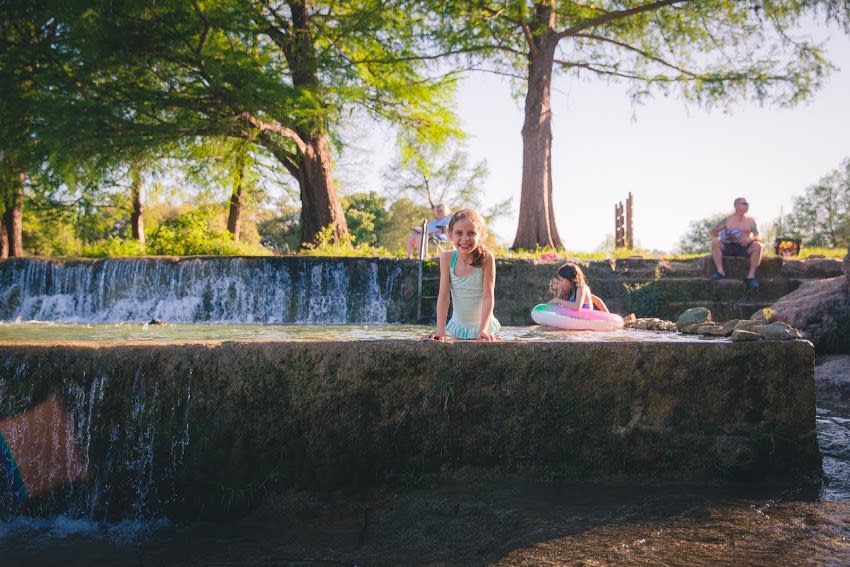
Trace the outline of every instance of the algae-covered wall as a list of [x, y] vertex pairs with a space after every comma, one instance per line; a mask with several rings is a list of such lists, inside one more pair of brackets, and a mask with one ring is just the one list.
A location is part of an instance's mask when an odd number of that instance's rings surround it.
[[0, 344], [0, 419], [21, 414], [52, 393], [67, 407], [69, 428], [86, 463], [86, 478], [29, 502], [16, 513], [48, 513], [60, 510], [93, 518], [121, 518], [167, 514], [172, 517], [210, 516], [226, 510], [242, 510], [272, 491], [299, 487], [312, 490], [357, 489], [385, 482], [410, 483], [432, 475], [477, 470], [539, 478], [715, 481], [725, 479], [798, 481], [819, 471], [820, 462], [815, 433], [814, 352], [808, 341], [733, 343], [725, 341], [680, 341], [443, 343], [406, 341], [143, 344]]

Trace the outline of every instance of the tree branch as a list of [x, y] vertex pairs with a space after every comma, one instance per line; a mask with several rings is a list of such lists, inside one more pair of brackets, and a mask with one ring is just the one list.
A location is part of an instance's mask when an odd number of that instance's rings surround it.
[[695, 73], [677, 66], [663, 59], [636, 47], [626, 43], [610, 38], [593, 34], [585, 34], [579, 33], [571, 37], [595, 40], [604, 43], [609, 43], [617, 46], [629, 51], [636, 53], [645, 58], [677, 71], [685, 75], [694, 76]]
[[269, 132], [277, 134], [284, 138], [289, 140], [296, 144], [300, 152], [306, 151], [307, 145], [298, 133], [291, 129], [278, 124], [262, 121], [247, 111], [242, 113], [239, 117], [243, 119], [254, 128], [261, 133]]
[[558, 33], [556, 37], [559, 40], [565, 37], [573, 36], [579, 33], [583, 30], [601, 25], [648, 11], [652, 11], [667, 6], [690, 2], [695, 0], [658, 0], [654, 2], [626, 10], [621, 10], [610, 12], [596, 18], [583, 22], [579, 25], [564, 30]]
[[[588, 63], [578, 63], [559, 60], [554, 60], [555, 63], [565, 67], [585, 69], [601, 75], [648, 82], [665, 83], [678, 82], [684, 80], [696, 80], [706, 83], [718, 83], [730, 81], [746, 81], [754, 78], [747, 73], [739, 71], [727, 73], [700, 74], [686, 71], [684, 76], [671, 77], [663, 76], [649, 76], [636, 73], [607, 69]], [[780, 75], [774, 75], [766, 76], [760, 75], [756, 78], [761, 82], [780, 81], [786, 81], [788, 77]]]
[[260, 132], [259, 141], [260, 144], [271, 152], [275, 157], [287, 170], [294, 179], [300, 179], [300, 169], [298, 164], [298, 160], [296, 155], [288, 151], [270, 136], [268, 131]]

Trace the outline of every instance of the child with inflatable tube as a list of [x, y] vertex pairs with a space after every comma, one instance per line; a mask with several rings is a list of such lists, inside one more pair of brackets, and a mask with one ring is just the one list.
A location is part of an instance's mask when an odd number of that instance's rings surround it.
[[[437, 330], [424, 338], [442, 341], [446, 339], [447, 333], [456, 338], [489, 341], [499, 340], [496, 334], [502, 326], [493, 315], [495, 280], [495, 257], [483, 244], [486, 233], [484, 222], [478, 213], [471, 209], [462, 209], [452, 215], [448, 225], [448, 236], [456, 250], [442, 253], [440, 257], [440, 280], [436, 311]], [[447, 322], [449, 305], [452, 305], [452, 319]]]
[[576, 263], [568, 262], [560, 266], [556, 274], [550, 281], [549, 287], [554, 297], [547, 303], [535, 306], [531, 314], [534, 321], [540, 324], [571, 330], [615, 330], [623, 327], [623, 319], [618, 315], [611, 313], [602, 299], [592, 294], [581, 269]]
[[606, 312], [610, 311], [600, 297], [592, 294], [581, 269], [576, 263], [568, 262], [560, 266], [556, 274], [550, 281], [549, 288], [554, 297], [548, 302], [551, 304], [562, 305], [570, 309], [595, 309]]

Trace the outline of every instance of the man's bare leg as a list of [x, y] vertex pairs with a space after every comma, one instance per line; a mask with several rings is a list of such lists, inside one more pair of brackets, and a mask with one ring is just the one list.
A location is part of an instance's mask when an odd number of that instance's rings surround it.
[[713, 240], [711, 243], [711, 252], [712, 258], [716, 267], [716, 272], [724, 276], [725, 276], [725, 271], [723, 265], [723, 243], [719, 240]]
[[762, 243], [758, 241], [752, 241], [748, 247], [749, 269], [747, 277], [748, 279], [755, 278], [756, 271], [762, 259], [763, 251]]

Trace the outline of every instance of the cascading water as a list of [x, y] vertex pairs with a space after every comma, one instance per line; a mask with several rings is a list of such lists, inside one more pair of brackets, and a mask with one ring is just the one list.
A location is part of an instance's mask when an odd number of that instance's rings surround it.
[[76, 323], [144, 322], [154, 319], [177, 323], [205, 322], [212, 323], [396, 323], [408, 319], [400, 297], [403, 271], [398, 261], [381, 259], [349, 259], [342, 261], [304, 257], [276, 258], [245, 257], [229, 258], [195, 257], [56, 261], [35, 259], [13, 260], [0, 264], [0, 321], [42, 321]]
[[[169, 392], [160, 392], [160, 382], [144, 378], [139, 370], [129, 385], [123, 377], [111, 375], [106, 368], [92, 378], [70, 370], [60, 383], [49, 384], [50, 394], [43, 398], [45, 384], [37, 381], [26, 396], [20, 396], [20, 385], [14, 385], [15, 376], [28, 374], [26, 363], [15, 369], [10, 377], [0, 375], [0, 412], [7, 416], [0, 427], [8, 446], [27, 449], [15, 451], [16, 464], [30, 494], [0, 489], [0, 510], [3, 514], [47, 516], [63, 510], [69, 517], [90, 519], [97, 522], [129, 519], [144, 520], [160, 516], [174, 500], [177, 478], [190, 439], [189, 404], [191, 393], [191, 376], [164, 386]], [[0, 468], [0, 478], [10, 474]], [[161, 394], [169, 401], [161, 403]]]

